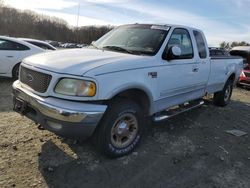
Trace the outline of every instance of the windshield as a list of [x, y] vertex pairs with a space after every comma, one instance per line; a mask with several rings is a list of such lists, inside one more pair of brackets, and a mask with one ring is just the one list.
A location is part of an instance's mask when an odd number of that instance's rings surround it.
[[139, 55], [154, 55], [157, 53], [161, 46], [164, 40], [165, 39], [169, 29], [169, 27], [165, 26], [140, 25], [130, 25], [128, 26], [122, 26], [115, 29], [114, 29], [102, 37], [97, 41], [93, 44], [96, 48], [102, 49], [106, 50], [117, 51], [124, 53], [127, 53]]

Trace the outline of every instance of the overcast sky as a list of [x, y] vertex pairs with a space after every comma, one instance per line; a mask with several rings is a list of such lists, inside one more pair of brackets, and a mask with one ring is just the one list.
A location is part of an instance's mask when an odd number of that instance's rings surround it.
[[122, 0], [42, 0], [4, 0], [5, 4], [9, 5], [22, 10], [27, 9], [40, 13], [52, 16], [57, 16], [67, 21], [69, 25], [76, 26], [77, 22], [77, 14], [79, 5], [80, 3], [80, 9], [79, 26], [88, 25], [119, 25], [129, 23], [155, 23], [178, 24], [186, 25], [199, 28], [205, 32], [209, 44], [214, 46], [219, 44], [222, 41], [242, 41], [244, 40], [250, 43], [250, 0]]

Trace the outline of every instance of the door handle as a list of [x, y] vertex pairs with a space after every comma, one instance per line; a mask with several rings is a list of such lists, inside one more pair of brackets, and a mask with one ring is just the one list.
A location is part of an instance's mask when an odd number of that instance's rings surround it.
[[199, 70], [199, 68], [197, 67], [193, 67], [192, 70], [192, 72], [198, 72]]
[[13, 58], [13, 56], [5, 56], [8, 58]]

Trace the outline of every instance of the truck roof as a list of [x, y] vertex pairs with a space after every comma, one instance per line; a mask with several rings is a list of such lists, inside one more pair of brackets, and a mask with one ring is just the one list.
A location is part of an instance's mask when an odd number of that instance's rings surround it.
[[143, 24], [139, 23], [135, 23], [135, 24], [119, 25], [122, 26], [131, 26], [136, 25], [141, 26], [139, 25], [144, 26], [154, 26], [169, 27], [177, 27], [177, 28], [179, 27], [188, 29], [201, 31], [201, 30], [196, 28], [183, 25], [171, 24], [160, 23], [158, 24], [147, 23]]

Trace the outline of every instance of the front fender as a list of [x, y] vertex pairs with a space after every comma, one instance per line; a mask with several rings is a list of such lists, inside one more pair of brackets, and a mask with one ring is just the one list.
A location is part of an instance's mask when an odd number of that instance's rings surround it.
[[145, 93], [147, 96], [149, 100], [150, 104], [150, 114], [151, 114], [156, 111], [155, 110], [154, 108], [153, 101], [154, 101], [153, 94], [150, 89], [151, 88], [146, 87], [146, 86], [139, 83], [127, 83], [123, 85], [122, 85], [118, 87], [117, 87], [108, 93], [106, 94], [105, 98], [107, 99], [111, 99], [120, 93], [133, 89], [136, 89], [141, 91]]

